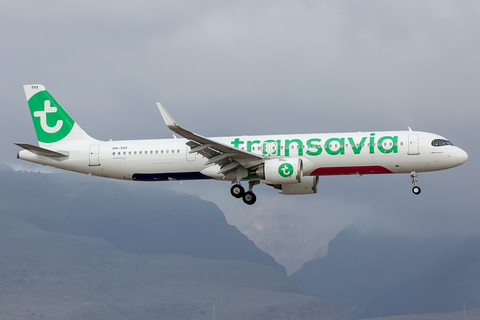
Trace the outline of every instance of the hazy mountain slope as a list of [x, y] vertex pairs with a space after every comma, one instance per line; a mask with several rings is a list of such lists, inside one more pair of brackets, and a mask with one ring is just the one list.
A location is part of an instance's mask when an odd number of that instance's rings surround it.
[[338, 303], [305, 296], [271, 257], [260, 250], [234, 227], [227, 224], [223, 215], [214, 204], [186, 195], [179, 195], [157, 184], [129, 183], [69, 174], [48, 174], [1, 171], [0, 176], [0, 290], [0, 320], [25, 319], [211, 319], [214, 303], [218, 319], [349, 319], [348, 313]]
[[472, 320], [480, 320], [480, 309], [474, 309], [472, 310], [466, 310], [464, 314], [464, 312], [445, 313], [423, 314], [419, 314], [400, 316], [390, 316], [386, 318], [385, 317], [377, 318], [361, 319], [364, 320], [423, 320], [459, 320], [463, 319]]
[[458, 243], [457, 239], [443, 238], [424, 240], [414, 240], [406, 238], [373, 233], [363, 234], [351, 229], [346, 229], [341, 232], [330, 242], [327, 256], [304, 264], [302, 268], [289, 277], [297, 283], [304, 293], [314, 296], [341, 302], [354, 318], [365, 317], [365, 309], [373, 300], [404, 282], [419, 275], [435, 261], [444, 251]]
[[349, 319], [348, 314], [338, 303], [312, 298], [300, 293], [298, 287], [281, 272], [271, 267], [255, 263], [229, 260], [208, 260], [176, 255], [133, 255], [122, 252], [104, 240], [67, 234], [43, 231], [29, 223], [8, 217], [0, 217], [0, 319], [114, 319], [212, 319], [212, 304], [215, 302], [217, 319]]
[[255, 262], [271, 266], [285, 273], [285, 268], [274, 261], [272, 257], [257, 248], [254, 243], [235, 228], [227, 223], [223, 214], [215, 205], [192, 196], [175, 193], [167, 189], [169, 183], [139, 183], [123, 181], [116, 181], [66, 173], [56, 174], [48, 174], [21, 172], [0, 172], [1, 185], [0, 189], [1, 213], [29, 221], [47, 230], [101, 238], [109, 241], [125, 252], [136, 254], [154, 253], [159, 254], [184, 254], [199, 258], [218, 259], [229, 259]]
[[258, 247], [271, 255], [287, 269], [287, 273], [292, 273], [301, 267], [304, 262], [324, 256], [327, 251], [327, 247], [329, 240], [333, 238], [344, 227], [330, 223], [324, 224], [318, 216], [312, 217], [312, 213], [292, 208], [292, 211], [286, 211], [282, 208], [277, 203], [273, 202], [270, 206], [260, 213], [249, 223], [245, 225], [237, 225], [238, 229], [250, 239], [252, 239]]
[[453, 312], [463, 310], [464, 303], [468, 309], [480, 308], [480, 236], [466, 240], [447, 253], [441, 256], [433, 265], [420, 275], [406, 282], [375, 300], [367, 308], [367, 314], [373, 316], [414, 314], [440, 312]]

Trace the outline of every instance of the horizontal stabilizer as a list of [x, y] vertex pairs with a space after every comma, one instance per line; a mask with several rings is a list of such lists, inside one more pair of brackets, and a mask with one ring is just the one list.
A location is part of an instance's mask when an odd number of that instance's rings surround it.
[[29, 151], [35, 154], [40, 156], [55, 157], [68, 157], [70, 153], [63, 151], [55, 151], [36, 146], [28, 144], [20, 143], [15, 143], [16, 145]]

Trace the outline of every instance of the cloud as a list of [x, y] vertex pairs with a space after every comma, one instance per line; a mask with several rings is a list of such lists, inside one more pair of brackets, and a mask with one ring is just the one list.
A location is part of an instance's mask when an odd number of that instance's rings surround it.
[[229, 197], [229, 184], [206, 182], [192, 182], [192, 191], [219, 204], [231, 219], [250, 221], [263, 210], [274, 208], [279, 212], [293, 214], [301, 207], [303, 217], [322, 232], [325, 220], [340, 226], [361, 222], [366, 229], [379, 228], [413, 235], [443, 233], [472, 233], [478, 223], [477, 211], [478, 153], [475, 133], [477, 128], [480, 75], [479, 51], [480, 9], [476, 1], [405, 1], [401, 2], [365, 1], [361, 3], [337, 1], [230, 1], [143, 1], [21, 2], [7, 0], [0, 15], [0, 59], [3, 113], [1, 117], [0, 161], [13, 164], [18, 149], [12, 142], [35, 142], [35, 136], [22, 89], [22, 84], [43, 83], [89, 134], [99, 139], [171, 138], [171, 133], [165, 126], [155, 105], [156, 100], [162, 102], [180, 125], [206, 136], [253, 134], [360, 131], [413, 129], [435, 132], [445, 136], [468, 152], [470, 157], [465, 165], [448, 171], [421, 175], [422, 194], [418, 197], [411, 195], [409, 176], [341, 177], [322, 177], [318, 196], [284, 197], [265, 187], [257, 187], [260, 202], [252, 209]]

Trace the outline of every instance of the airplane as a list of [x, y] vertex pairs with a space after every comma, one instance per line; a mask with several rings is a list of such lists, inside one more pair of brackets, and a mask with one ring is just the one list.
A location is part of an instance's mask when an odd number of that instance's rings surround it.
[[[279, 190], [285, 195], [317, 194], [320, 176], [409, 173], [413, 184], [412, 192], [417, 196], [421, 191], [417, 184], [419, 172], [443, 170], [461, 165], [468, 159], [467, 153], [440, 135], [418, 131], [397, 131], [268, 135], [216, 137], [210, 138], [199, 135], [181, 127], [160, 103], [156, 103], [167, 127], [174, 132], [174, 139], [127, 140], [121, 141], [102, 141], [92, 138], [79, 126], [42, 85], [24, 85], [25, 92], [37, 137], [38, 146], [24, 143], [15, 143], [24, 150], [18, 152], [17, 158], [39, 164], [76, 172], [115, 179], [141, 181], [176, 181], [204, 179], [212, 179], [232, 182], [230, 192], [234, 197], [243, 199], [244, 203], [251, 205], [256, 202], [256, 196], [252, 191], [254, 186], [262, 182]], [[248, 182], [248, 191], [242, 186], [242, 182]]]

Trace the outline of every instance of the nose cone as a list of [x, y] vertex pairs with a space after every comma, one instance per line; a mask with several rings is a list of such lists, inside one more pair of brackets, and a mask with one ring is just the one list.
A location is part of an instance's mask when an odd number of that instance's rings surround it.
[[452, 152], [449, 156], [454, 165], [457, 166], [462, 164], [466, 162], [468, 158], [468, 154], [463, 150], [460, 148], [456, 147], [454, 152]]
[[468, 157], [468, 155], [464, 150], [460, 149], [462, 153], [461, 157], [460, 155], [461, 159], [461, 164], [462, 164], [467, 161]]

